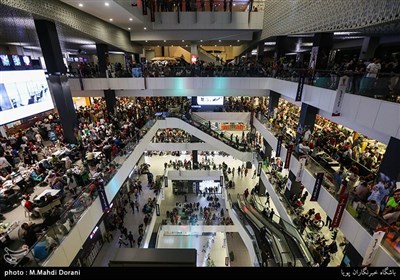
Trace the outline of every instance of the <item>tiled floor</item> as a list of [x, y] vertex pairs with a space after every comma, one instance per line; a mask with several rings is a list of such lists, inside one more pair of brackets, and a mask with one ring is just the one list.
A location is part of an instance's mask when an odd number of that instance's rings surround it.
[[[224, 162], [230, 167], [235, 167], [235, 174], [230, 174], [229, 178], [235, 182], [235, 189], [227, 189], [234, 201], [238, 193], [242, 194], [247, 188], [250, 190], [258, 183], [258, 177], [252, 178], [254, 168], [248, 172], [247, 176], [238, 176], [237, 171], [238, 167], [242, 165], [242, 162], [231, 157], [214, 156], [214, 161], [217, 165]], [[233, 250], [237, 259], [230, 265], [235, 266], [251, 266], [250, 260], [246, 247], [238, 234], [234, 232], [233, 236], [228, 234], [227, 242], [228, 246], [227, 251]], [[164, 162], [171, 160], [179, 159], [183, 161], [185, 159], [189, 160], [190, 156], [184, 154], [179, 157], [169, 156], [153, 156], [151, 157], [144, 157], [144, 161], [150, 165], [150, 170], [155, 176], [164, 174]], [[118, 246], [118, 240], [119, 232], [114, 232], [114, 240], [110, 243], [105, 244], [94, 262], [94, 266], [107, 266], [109, 261], [113, 256]], [[174, 195], [171, 187], [165, 189], [164, 198], [160, 206], [161, 215], [158, 219], [156, 225], [156, 230], [161, 221], [165, 216], [166, 211], [171, 209], [176, 206], [176, 202], [184, 202], [184, 195]], [[139, 223], [143, 223], [143, 213], [138, 213], [132, 214], [129, 208], [125, 225], [134, 235], [134, 239], [137, 240], [138, 234], [137, 228]], [[187, 243], [188, 248], [204, 249], [199, 245], [206, 242], [211, 238], [202, 236], [189, 238], [180, 236], [175, 238], [183, 238], [179, 242], [180, 246]], [[153, 191], [149, 190], [146, 185], [147, 181], [146, 177], [142, 175], [141, 180], [144, 186], [140, 201], [145, 201], [149, 197], [154, 197]], [[204, 198], [193, 194], [187, 195], [187, 202], [195, 202], [199, 201], [201, 205], [208, 203]], [[343, 254], [339, 252], [333, 255], [329, 266], [336, 266], [340, 264]], [[322, 214], [325, 219], [325, 214], [316, 202], [306, 202], [305, 211], [310, 208], [314, 208]], [[220, 257], [213, 259], [215, 265], [220, 264], [224, 267], [225, 254], [221, 253]], [[328, 228], [324, 227], [321, 231], [327, 240], [330, 240], [331, 233]], [[343, 239], [343, 235], [339, 232], [337, 239], [338, 245]], [[203, 160], [205, 156], [199, 156], [199, 161]], [[204, 256], [198, 255], [198, 260], [203, 259]], [[271, 207], [277, 212], [271, 200]], [[258, 198], [264, 203], [265, 197]], [[204, 263], [198, 262], [198, 265], [204, 265]], [[197, 243], [192, 242], [197, 239]], [[170, 244], [175, 244], [175, 241]]]

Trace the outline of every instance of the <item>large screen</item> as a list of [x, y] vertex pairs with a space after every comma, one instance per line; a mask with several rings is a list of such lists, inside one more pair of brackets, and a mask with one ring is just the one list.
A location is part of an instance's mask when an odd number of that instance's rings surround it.
[[0, 71], [0, 125], [4, 124], [46, 111], [54, 108], [52, 98], [48, 86], [45, 75], [43, 70], [28, 70], [24, 71]]

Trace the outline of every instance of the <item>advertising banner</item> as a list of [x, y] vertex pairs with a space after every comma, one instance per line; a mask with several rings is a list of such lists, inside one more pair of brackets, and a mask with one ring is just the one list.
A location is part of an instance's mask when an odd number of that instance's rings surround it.
[[292, 144], [288, 145], [288, 147], [285, 161], [284, 165], [284, 169], [288, 169], [290, 164], [290, 161], [293, 150], [293, 144]]
[[103, 182], [98, 182], [97, 185], [97, 189], [101, 204], [103, 212], [107, 212], [110, 208], [110, 207], [105, 191]]
[[301, 73], [299, 79], [298, 83], [298, 87], [297, 89], [295, 101], [300, 101], [302, 100], [302, 96], [303, 90], [305, 79], [305, 73]]
[[315, 69], [318, 55], [319, 47], [317, 46], [313, 47], [312, 46], [310, 60], [309, 64], [309, 68], [314, 70]]
[[349, 81], [349, 77], [347, 76], [342, 76], [344, 77], [340, 77], [339, 84], [336, 92], [336, 96], [332, 113], [332, 116], [340, 116], [341, 107], [342, 105], [345, 92], [346, 89]]
[[346, 207], [347, 201], [349, 196], [347, 195], [349, 194], [343, 194], [345, 195], [341, 195], [339, 201], [334, 217], [331, 224], [331, 228], [335, 228], [339, 226], [341, 221], [342, 216]]
[[307, 157], [308, 156], [300, 156], [299, 159], [299, 168], [297, 172], [296, 173], [296, 177], [295, 181], [297, 182], [301, 182], [302, 176], [304, 170]]
[[280, 157], [281, 149], [283, 138], [283, 136], [279, 136], [278, 138], [276, 151], [276, 155], [274, 156], [279, 157]]
[[322, 184], [324, 176], [324, 172], [318, 172], [316, 176], [316, 180], [315, 182], [313, 191], [311, 196], [310, 201], [317, 201], [318, 199]]
[[362, 264], [362, 266], [367, 266], [371, 264], [377, 252], [377, 248], [378, 249], [385, 234], [386, 233], [382, 231], [378, 231], [374, 233], [366, 251]]
[[262, 162], [260, 161], [258, 162], [257, 171], [257, 176], [260, 176], [262, 169]]

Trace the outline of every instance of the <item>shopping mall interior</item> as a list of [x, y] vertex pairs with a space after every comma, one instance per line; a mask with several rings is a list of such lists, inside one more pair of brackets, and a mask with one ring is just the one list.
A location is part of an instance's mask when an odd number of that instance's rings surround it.
[[0, 2], [0, 237], [1, 267], [23, 267], [285, 267], [400, 267], [400, 64], [400, 0], [339, 1], [238, 1], [83, 0], [37, 1], [12, 0]]

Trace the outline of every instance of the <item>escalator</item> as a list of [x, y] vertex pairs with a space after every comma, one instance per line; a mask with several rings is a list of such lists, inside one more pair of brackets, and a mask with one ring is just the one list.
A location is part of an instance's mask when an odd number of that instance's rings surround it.
[[299, 246], [299, 242], [283, 227], [277, 223], [266, 217], [262, 214], [242, 196], [238, 195], [238, 205], [243, 213], [247, 216], [257, 228], [259, 228], [260, 232], [265, 235], [265, 239], [270, 241], [270, 243], [274, 259], [279, 266], [307, 266], [308, 261], [304, 255], [303, 252]]
[[[241, 210], [238, 203], [233, 203], [232, 208], [238, 216], [239, 216], [243, 226], [245, 228], [249, 235], [256, 239], [258, 251], [258, 258], [260, 263], [264, 266], [273, 267], [279, 266], [273, 257], [273, 252], [271, 247], [271, 243], [270, 239], [267, 239], [265, 233], [262, 233], [257, 225], [254, 224]], [[251, 232], [249, 229], [250, 226]]]
[[230, 135], [218, 133], [218, 132], [213, 130], [207, 125], [205, 125], [198, 120], [192, 120], [190, 116], [186, 116], [169, 114], [164, 120], [158, 121], [158, 128], [177, 128], [182, 129], [212, 146], [214, 146], [216, 150], [222, 151], [240, 160], [245, 161], [253, 161], [253, 154], [247, 144], [238, 144], [230, 139]]

